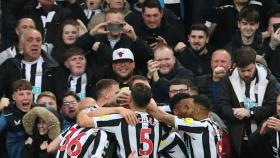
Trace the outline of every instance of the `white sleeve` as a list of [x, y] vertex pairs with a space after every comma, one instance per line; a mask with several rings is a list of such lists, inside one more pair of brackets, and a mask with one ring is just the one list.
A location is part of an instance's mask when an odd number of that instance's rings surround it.
[[93, 117], [93, 123], [95, 128], [98, 128], [108, 132], [115, 133], [116, 133], [116, 131], [120, 130], [121, 121], [125, 119], [119, 114], [112, 114], [110, 115], [102, 115], [97, 117]]

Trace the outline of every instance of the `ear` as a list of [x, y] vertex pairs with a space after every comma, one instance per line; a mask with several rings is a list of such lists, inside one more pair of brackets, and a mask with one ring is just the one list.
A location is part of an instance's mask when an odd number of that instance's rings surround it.
[[176, 109], [173, 109], [173, 112], [175, 116], [178, 116], [179, 112], [178, 109], [174, 108]]
[[18, 92], [13, 92], [12, 98], [15, 102], [16, 98], [16, 94], [14, 94]]
[[237, 24], [238, 28], [240, 28], [240, 21], [238, 21]]
[[16, 26], [15, 31], [17, 35], [18, 36], [19, 36], [19, 32], [20, 33], [18, 28]]
[[206, 40], [206, 44], [208, 44], [209, 40], [209, 36], [207, 36]]
[[200, 108], [195, 108], [194, 110], [195, 114], [198, 114], [200, 112]]
[[257, 28], [259, 28], [259, 22], [257, 22], [256, 26], [257, 24]]
[[107, 91], [104, 91], [103, 94], [106, 99], [109, 97], [107, 96], [109, 96]]
[[67, 59], [64, 63], [65, 66], [68, 70], [69, 68], [69, 63]]

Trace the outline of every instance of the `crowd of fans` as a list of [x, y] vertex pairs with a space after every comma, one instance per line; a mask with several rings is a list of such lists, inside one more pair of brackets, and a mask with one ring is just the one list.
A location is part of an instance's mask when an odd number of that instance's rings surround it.
[[103, 0], [2, 0], [0, 14], [1, 19], [0, 58], [0, 158], [30, 158], [75, 157], [79, 158], [102, 157], [141, 158], [145, 157], [208, 158], [279, 158], [280, 150], [280, 86], [280, 1], [274, 0]]

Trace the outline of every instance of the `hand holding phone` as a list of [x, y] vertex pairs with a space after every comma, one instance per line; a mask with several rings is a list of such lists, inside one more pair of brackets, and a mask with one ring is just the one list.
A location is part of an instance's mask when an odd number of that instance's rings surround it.
[[279, 28], [280, 26], [280, 23], [276, 23], [274, 24], [273, 25], [273, 29], [275, 33]]
[[124, 24], [115, 22], [111, 22], [109, 23], [108, 23], [107, 27], [108, 31], [113, 32], [119, 32], [123, 31]]

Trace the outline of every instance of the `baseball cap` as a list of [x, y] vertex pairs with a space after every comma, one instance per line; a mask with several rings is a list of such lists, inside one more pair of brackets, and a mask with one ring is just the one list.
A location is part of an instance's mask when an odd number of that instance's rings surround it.
[[134, 56], [133, 54], [129, 49], [125, 48], [120, 48], [113, 51], [113, 61], [124, 59], [130, 59], [134, 61]]

